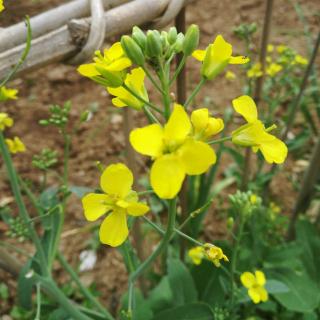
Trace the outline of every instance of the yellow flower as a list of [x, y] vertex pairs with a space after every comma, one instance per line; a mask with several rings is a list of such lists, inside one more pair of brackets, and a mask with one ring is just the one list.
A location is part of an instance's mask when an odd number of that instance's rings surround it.
[[298, 64], [305, 65], [309, 64], [308, 63], [308, 60], [302, 56], [298, 54], [296, 56], [295, 54], [294, 62]]
[[267, 52], [270, 53], [272, 53], [274, 50], [274, 46], [272, 44], [268, 44], [267, 48]]
[[22, 141], [18, 137], [14, 137], [14, 139], [6, 139], [5, 141], [8, 147], [10, 152], [14, 154], [15, 154], [19, 152], [25, 152], [26, 150], [26, 148]]
[[250, 78], [254, 78], [261, 77], [263, 74], [261, 66], [261, 63], [258, 62], [258, 63], [253, 64], [251, 68], [247, 71], [247, 77]]
[[206, 254], [207, 259], [213, 263], [216, 267], [220, 267], [221, 265], [220, 259], [221, 260], [223, 260], [227, 262], [229, 261], [228, 257], [224, 254], [221, 248], [213, 245], [209, 243], [206, 243], [204, 246]]
[[113, 247], [121, 245], [126, 239], [128, 235], [127, 215], [136, 216], [144, 215], [150, 209], [147, 205], [138, 201], [138, 196], [136, 192], [131, 189], [133, 182], [133, 176], [131, 171], [123, 164], [117, 163], [108, 166], [104, 171], [100, 179], [100, 186], [104, 193], [102, 194], [90, 193], [83, 197], [82, 202], [85, 217], [89, 221], [95, 221], [106, 213], [110, 213], [101, 224], [99, 233], [100, 241]]
[[252, 205], [253, 203], [253, 205], [257, 203], [257, 200], [258, 198], [256, 194], [252, 194], [251, 196], [250, 194], [250, 201]]
[[263, 123], [259, 120], [256, 105], [252, 98], [248, 96], [241, 96], [238, 98], [233, 100], [233, 106], [236, 112], [242, 115], [248, 123], [244, 125], [232, 132], [232, 140], [235, 144], [248, 147], [251, 146], [254, 152], [261, 151], [265, 159], [269, 163], [276, 163], [278, 164], [283, 163], [286, 158], [288, 150], [285, 144], [274, 136], [268, 133], [268, 132], [276, 126], [274, 125], [266, 130]]
[[205, 252], [203, 247], [201, 246], [191, 248], [188, 252], [188, 256], [191, 258], [192, 262], [196, 265], [200, 265], [202, 261], [205, 257]]
[[266, 72], [269, 76], [273, 77], [283, 69], [284, 68], [280, 65], [276, 63], [272, 63], [267, 67]]
[[277, 46], [277, 50], [279, 54], [280, 52], [280, 54], [284, 52], [288, 49], [288, 47], [284, 45], [281, 45]]
[[4, 127], [11, 127], [13, 124], [13, 119], [9, 117], [7, 113], [0, 113], [0, 131], [2, 131], [6, 128]]
[[[108, 92], [113, 95], [117, 97], [112, 99], [112, 103], [117, 107], [123, 107], [128, 106], [138, 110], [144, 106], [144, 103], [139, 100], [123, 87], [114, 88], [110, 87], [107, 87]], [[127, 86], [138, 95], [142, 97], [144, 100], [149, 101], [148, 95], [145, 87], [144, 82], [145, 74], [142, 68], [134, 68], [129, 75], [128, 73], [125, 80], [126, 87]]]
[[17, 99], [17, 96], [18, 90], [14, 89], [9, 89], [3, 86], [3, 87], [0, 88], [0, 102], [2, 102], [6, 101], [10, 99], [15, 100]]
[[225, 75], [225, 78], [229, 80], [235, 80], [236, 78], [235, 72], [234, 74], [232, 71], [227, 71]]
[[204, 50], [195, 50], [192, 55], [196, 59], [203, 62], [202, 66], [201, 71], [202, 76], [206, 78], [211, 80], [219, 74], [226, 68], [228, 64], [244, 64], [248, 62], [250, 58], [243, 56], [232, 56], [232, 45], [224, 40], [224, 38], [220, 35], [218, 35], [212, 44], [211, 44]]
[[208, 109], [201, 109], [192, 114], [190, 122], [189, 117], [182, 106], [175, 104], [174, 109], [166, 125], [163, 127], [159, 124], [154, 124], [133, 130], [130, 135], [130, 141], [134, 149], [141, 154], [152, 157], [154, 160], [151, 170], [150, 176], [151, 184], [155, 192], [160, 198], [167, 199], [171, 199], [175, 197], [180, 190], [186, 174], [191, 175], [198, 175], [207, 171], [210, 166], [216, 162], [216, 156], [214, 150], [206, 143], [200, 140], [207, 138], [209, 134], [215, 134], [215, 130], [220, 130], [220, 120], [217, 124], [211, 124], [213, 118], [209, 117]]
[[0, 0], [0, 12], [2, 12], [5, 8], [3, 4], [3, 0]]
[[270, 203], [270, 208], [272, 211], [273, 212], [277, 214], [281, 212], [281, 208], [273, 202]]
[[256, 304], [260, 302], [264, 302], [268, 300], [268, 293], [264, 287], [266, 281], [264, 273], [261, 271], [255, 271], [255, 274], [254, 274], [250, 272], [244, 272], [240, 277], [240, 279], [244, 287], [248, 288], [248, 294], [254, 303]]
[[103, 57], [100, 51], [95, 51], [94, 63], [80, 65], [78, 68], [78, 72], [82, 75], [89, 78], [98, 83], [106, 87], [117, 87], [121, 86], [125, 78], [126, 74], [125, 69], [131, 66], [131, 62], [129, 58], [126, 57], [122, 48], [120, 42], [117, 42], [108, 49], [105, 49]]

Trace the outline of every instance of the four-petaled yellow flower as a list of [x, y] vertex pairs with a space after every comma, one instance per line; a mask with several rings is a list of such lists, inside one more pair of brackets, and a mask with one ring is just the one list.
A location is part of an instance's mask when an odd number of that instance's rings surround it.
[[195, 265], [200, 265], [202, 261], [205, 257], [205, 252], [203, 247], [202, 246], [198, 246], [196, 247], [192, 247], [194, 248], [189, 249], [188, 254], [192, 261]]
[[296, 55], [295, 56], [294, 62], [298, 64], [305, 65], [309, 64], [308, 63], [308, 60], [302, 56], [298, 54]]
[[[117, 96], [112, 99], [112, 103], [117, 107], [123, 107], [127, 106], [139, 110], [144, 106], [144, 102], [138, 99], [132, 94], [123, 87], [116, 87], [118, 88], [107, 87], [108, 92], [112, 95]], [[146, 101], [149, 101], [148, 95], [144, 83], [145, 73], [142, 68], [136, 68], [131, 71], [132, 72], [127, 74], [125, 81], [125, 85]]]
[[149, 211], [149, 207], [144, 203], [138, 201], [138, 196], [136, 192], [132, 190], [133, 178], [132, 172], [122, 163], [116, 163], [108, 166], [102, 174], [100, 181], [101, 189], [105, 192], [102, 194], [90, 193], [83, 197], [82, 202], [84, 210], [84, 214], [87, 220], [92, 221], [96, 220], [105, 214], [109, 213], [100, 226], [99, 236], [102, 243], [115, 247], [121, 245], [126, 239], [128, 235], [127, 215], [136, 216], [140, 216]]
[[206, 243], [204, 246], [205, 251], [207, 259], [213, 263], [216, 267], [220, 267], [221, 265], [220, 259], [221, 260], [225, 260], [223, 261], [227, 262], [229, 261], [228, 257], [224, 254], [221, 248], [213, 245], [209, 243]]
[[240, 277], [240, 279], [244, 287], [248, 288], [248, 294], [254, 303], [256, 304], [260, 302], [264, 302], [268, 300], [268, 293], [264, 287], [266, 280], [264, 273], [261, 271], [255, 271], [255, 274], [254, 274], [250, 272], [244, 272]]
[[273, 77], [283, 69], [283, 68], [280, 64], [274, 63], [272, 63], [267, 67], [266, 72], [270, 77]]
[[207, 171], [210, 166], [216, 162], [216, 156], [214, 151], [208, 144], [201, 140], [207, 139], [209, 135], [213, 135], [217, 133], [221, 130], [221, 122], [217, 119], [211, 120], [207, 109], [200, 109], [194, 112], [191, 117], [191, 122], [185, 110], [181, 105], [175, 104], [174, 109], [166, 125], [163, 127], [159, 124], [154, 124], [133, 130], [130, 135], [130, 141], [134, 149], [138, 152], [144, 155], [151, 156], [154, 160], [150, 174], [151, 185], [155, 192], [160, 198], [167, 199], [171, 199], [175, 197], [180, 190], [186, 174], [191, 175], [198, 175]]
[[132, 63], [128, 57], [126, 57], [122, 48], [120, 42], [117, 42], [108, 49], [104, 49], [104, 55], [102, 55], [100, 51], [95, 51], [94, 63], [80, 65], [78, 68], [78, 72], [82, 75], [89, 78], [98, 83], [106, 87], [118, 87], [122, 85], [126, 75], [125, 69], [131, 66]]
[[255, 103], [251, 97], [247, 96], [242, 96], [233, 100], [233, 106], [236, 112], [242, 115], [248, 123], [244, 125], [232, 132], [232, 142], [238, 145], [247, 147], [251, 146], [254, 152], [261, 151], [265, 159], [269, 163], [275, 163], [280, 164], [284, 162], [287, 156], [288, 149], [286, 145], [280, 140], [267, 132], [276, 127], [275, 125], [267, 129], [265, 128], [263, 124], [258, 118], [257, 109]]
[[227, 262], [229, 261], [227, 257], [223, 252], [221, 248], [213, 245], [209, 243], [205, 243], [203, 246], [199, 246], [191, 248], [188, 252], [188, 254], [192, 261], [195, 265], [200, 265], [203, 259], [206, 259], [212, 262], [216, 267], [220, 267], [221, 266], [221, 262], [219, 261], [223, 260]]
[[4, 127], [11, 127], [13, 124], [13, 119], [9, 117], [7, 113], [0, 113], [0, 131], [2, 131], [6, 128]]
[[258, 62], [258, 63], [253, 64], [251, 68], [247, 71], [247, 77], [250, 78], [257, 78], [262, 76], [263, 75], [261, 63]]
[[240, 56], [232, 57], [232, 45], [224, 40], [224, 38], [220, 35], [218, 35], [212, 44], [211, 44], [204, 50], [195, 50], [192, 55], [196, 59], [203, 62], [202, 66], [201, 71], [202, 76], [210, 80], [217, 76], [219, 74], [226, 68], [228, 64], [244, 64], [249, 62], [249, 58], [244, 56]]
[[8, 147], [10, 152], [13, 154], [15, 154], [19, 152], [25, 152], [26, 150], [26, 148], [23, 142], [18, 137], [14, 137], [14, 139], [6, 139], [5, 141]]
[[4, 87], [0, 87], [0, 102], [2, 102], [6, 101], [10, 99], [15, 100], [17, 99], [17, 96], [18, 90], [14, 89], [10, 89], [3, 86]]

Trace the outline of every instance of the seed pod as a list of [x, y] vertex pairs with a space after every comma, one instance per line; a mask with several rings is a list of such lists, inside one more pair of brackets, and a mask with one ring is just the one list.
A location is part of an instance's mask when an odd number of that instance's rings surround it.
[[146, 47], [146, 37], [145, 33], [139, 28], [140, 27], [134, 26], [132, 32], [132, 37], [136, 43], [140, 46], [140, 48], [144, 51]]
[[141, 66], [144, 64], [145, 60], [144, 54], [138, 44], [129, 36], [125, 36], [127, 35], [121, 37], [121, 45], [125, 53], [133, 63], [138, 64], [136, 65]]
[[168, 39], [169, 44], [173, 45], [176, 42], [177, 38], [177, 29], [175, 27], [171, 27], [169, 30], [167, 39]]
[[184, 54], [188, 56], [191, 55], [194, 50], [198, 47], [199, 41], [199, 28], [197, 25], [193, 24], [188, 28], [183, 43], [183, 50]]
[[149, 57], [156, 57], [161, 56], [162, 52], [162, 45], [160, 33], [158, 31], [154, 30], [153, 31], [149, 30], [147, 33], [147, 37], [146, 52]]

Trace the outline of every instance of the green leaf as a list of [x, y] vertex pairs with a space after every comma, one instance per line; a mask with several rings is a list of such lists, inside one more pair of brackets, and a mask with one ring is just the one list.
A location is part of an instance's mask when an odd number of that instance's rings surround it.
[[214, 316], [214, 315], [211, 309], [207, 304], [201, 303], [194, 303], [192, 304], [184, 305], [161, 312], [155, 316], [152, 320], [207, 320], [212, 320]]
[[268, 279], [266, 283], [265, 288], [270, 294], [283, 293], [289, 292], [289, 289], [286, 284], [280, 281], [272, 279]]
[[273, 278], [283, 283], [288, 287], [289, 291], [285, 293], [274, 293], [273, 295], [279, 303], [289, 310], [303, 313], [310, 312], [317, 308], [320, 302], [319, 288], [314, 281], [310, 279], [304, 269], [299, 273], [287, 268], [283, 269], [274, 270], [272, 273]]
[[150, 292], [149, 297], [147, 302], [151, 308], [155, 313], [168, 308], [172, 307], [173, 295], [172, 291], [170, 287], [168, 276], [164, 276], [161, 280], [157, 286]]
[[169, 282], [173, 295], [173, 301], [175, 306], [183, 305], [189, 303], [193, 302], [197, 300], [197, 291], [192, 277], [189, 271], [183, 263], [179, 259], [171, 258], [168, 261], [168, 276]]
[[35, 283], [32, 276], [32, 259], [30, 259], [23, 267], [20, 272], [18, 278], [18, 287], [17, 291], [18, 305], [27, 310], [31, 310], [32, 306], [32, 293], [33, 287]]

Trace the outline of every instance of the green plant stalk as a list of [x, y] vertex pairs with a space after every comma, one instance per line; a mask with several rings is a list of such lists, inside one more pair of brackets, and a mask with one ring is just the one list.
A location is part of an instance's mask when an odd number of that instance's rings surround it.
[[29, 53], [31, 47], [32, 33], [31, 27], [30, 20], [29, 16], [26, 16], [26, 20], [25, 21], [27, 28], [27, 33], [26, 46], [17, 64], [13, 67], [11, 71], [0, 84], [0, 88], [6, 85], [9, 80], [13, 77], [22, 64], [23, 64], [27, 57]]
[[11, 156], [6, 145], [4, 137], [2, 131], [0, 131], [0, 148], [7, 171], [14, 196], [16, 200], [19, 211], [19, 214], [22, 218], [24, 222], [27, 226], [30, 237], [36, 247], [37, 251], [39, 255], [40, 263], [41, 270], [44, 276], [48, 276], [49, 274], [48, 266], [47, 262], [41, 242], [32, 224], [29, 224], [28, 222], [30, 218], [23, 201], [19, 185], [19, 181], [15, 170], [12, 161]]
[[36, 315], [34, 320], [40, 320], [41, 318], [41, 284], [39, 283], [38, 282], [36, 286], [37, 290], [37, 306]]
[[96, 298], [88, 289], [88, 288], [83, 285], [77, 274], [67, 261], [63, 255], [62, 256], [61, 252], [57, 252], [57, 257], [60, 263], [63, 267], [69, 274], [71, 278], [77, 285], [84, 296], [102, 313], [103, 313], [106, 318], [106, 319], [110, 320], [114, 320], [114, 319], [110, 313], [104, 308]]
[[143, 106], [143, 110], [145, 113], [149, 121], [149, 122], [154, 123], [160, 124], [160, 122], [156, 117], [150, 110], [147, 106]]
[[150, 102], [146, 100], [139, 95], [135, 92], [129, 87], [124, 83], [123, 82], [122, 87], [125, 89], [137, 99], [142, 102], [146, 105], [148, 106], [155, 111], [156, 111], [161, 114], [162, 114], [162, 111], [160, 109]]
[[177, 78], [184, 66], [186, 62], [187, 58], [184, 54], [172, 78], [169, 82], [169, 86], [171, 86]]
[[235, 244], [233, 252], [232, 252], [230, 276], [231, 286], [231, 298], [230, 302], [232, 310], [233, 312], [234, 304], [234, 300], [235, 294], [234, 296], [235, 286], [235, 276], [237, 264], [238, 251], [240, 247], [240, 245], [242, 238], [245, 221], [246, 220], [242, 218], [244, 217], [240, 217], [239, 233], [238, 234], [235, 240]]
[[200, 90], [205, 83], [206, 83], [207, 79], [206, 80], [203, 76], [200, 81], [195, 88], [187, 100], [184, 104], [184, 106], [186, 110], [189, 105], [193, 100]]
[[157, 247], [151, 255], [132, 273], [129, 278], [129, 282], [134, 283], [151, 265], [155, 260], [162, 252], [167, 247], [174, 232], [175, 227], [176, 213], [176, 201], [177, 203], [176, 197], [175, 199], [169, 200], [169, 216], [167, 228], [164, 235], [163, 234], [163, 238]]
[[211, 145], [221, 143], [223, 142], [232, 140], [232, 136], [227, 136], [229, 137], [224, 137], [220, 139], [214, 140], [207, 142], [210, 146]]
[[38, 282], [40, 282], [42, 286], [50, 296], [52, 296], [69, 314], [73, 319], [80, 320], [92, 320], [80, 311], [78, 310], [77, 306], [72, 303], [59, 288], [51, 278], [46, 278], [39, 276], [35, 274], [34, 276]]
[[153, 77], [151, 73], [149, 71], [146, 66], [142, 66], [142, 68], [151, 82], [155, 87], [161, 94], [164, 94], [163, 90], [161, 88]]
[[166, 120], [168, 120], [170, 116], [171, 111], [170, 108], [171, 100], [170, 102], [170, 97], [169, 78], [169, 70], [165, 70], [163, 67], [163, 64], [160, 60], [159, 62], [160, 68], [159, 75], [159, 79], [160, 79], [163, 90], [163, 95], [162, 95], [164, 107], [164, 116]]

